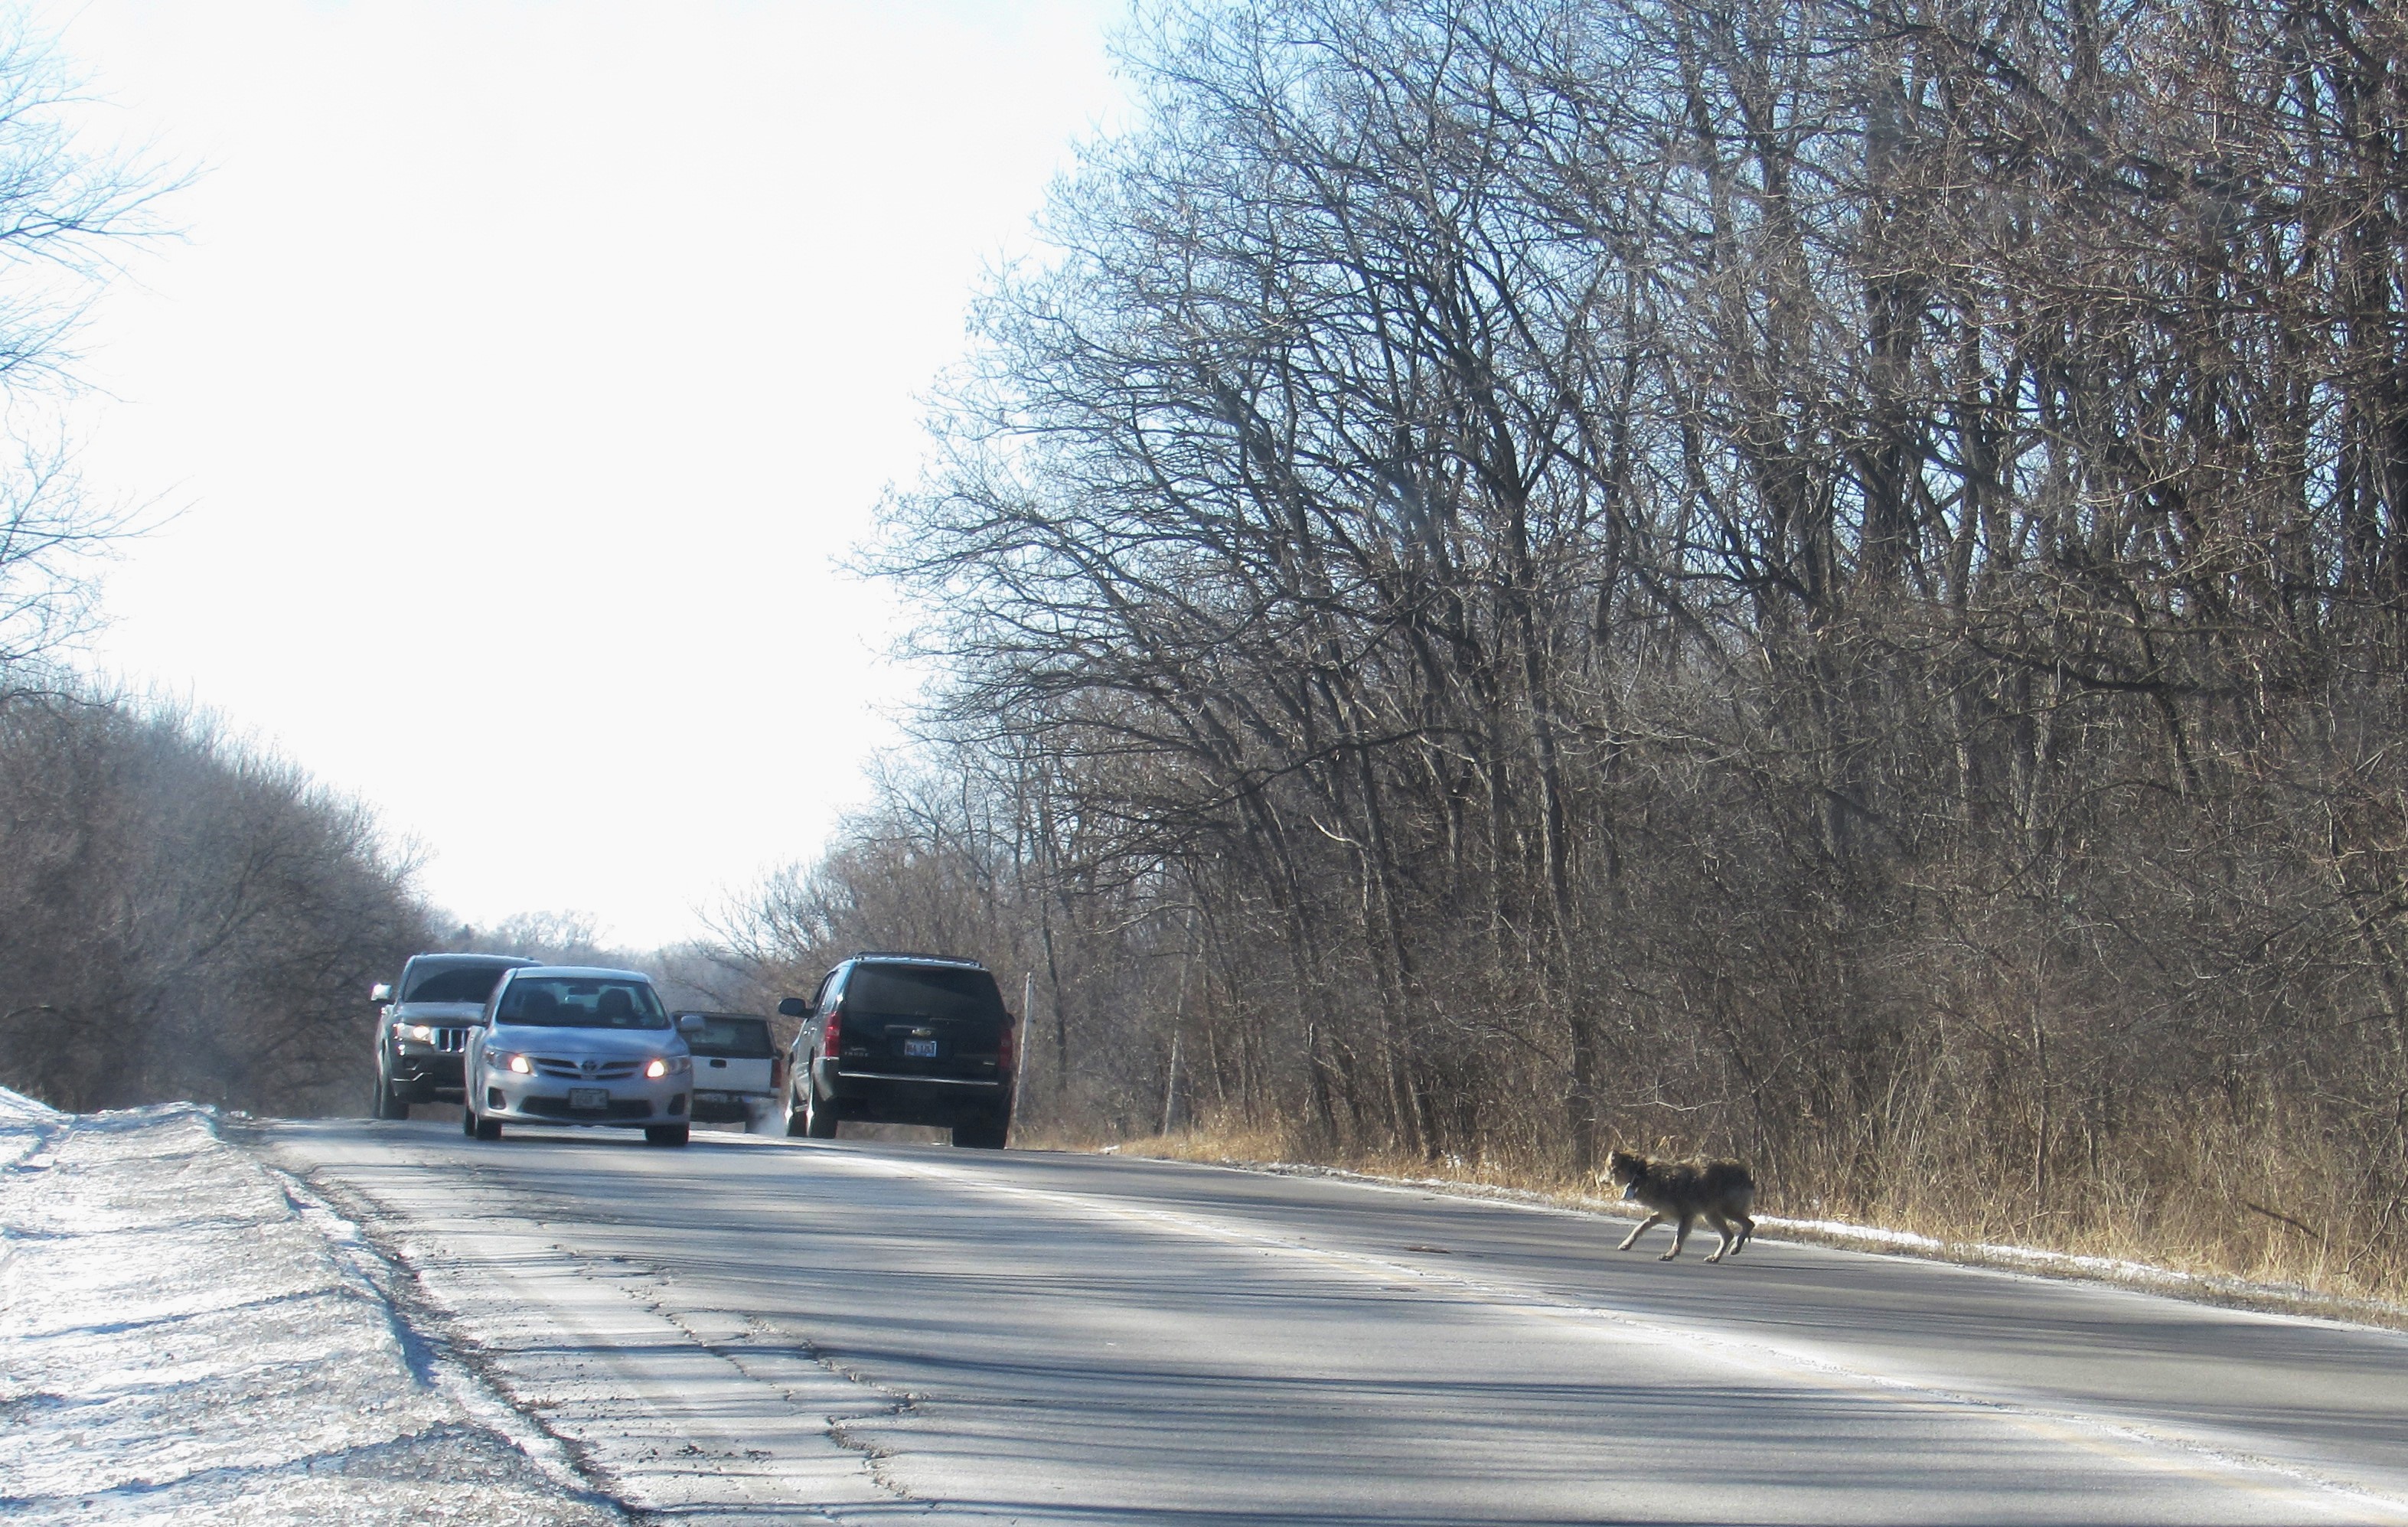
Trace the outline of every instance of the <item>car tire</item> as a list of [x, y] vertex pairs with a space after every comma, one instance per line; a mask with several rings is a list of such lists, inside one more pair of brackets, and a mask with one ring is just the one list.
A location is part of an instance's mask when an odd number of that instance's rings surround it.
[[784, 1134], [789, 1137], [802, 1137], [806, 1135], [807, 1122], [805, 1111], [794, 1088], [790, 1085], [787, 1092], [784, 1108]]
[[480, 1141], [494, 1141], [502, 1138], [502, 1127], [500, 1122], [480, 1114], [469, 1098], [475, 1096], [474, 1090], [467, 1090], [463, 1105], [463, 1126], [465, 1135]]
[[666, 1126], [647, 1126], [644, 1133], [648, 1144], [666, 1147], [683, 1147], [689, 1143], [690, 1128], [687, 1124]]
[[831, 1139], [837, 1137], [838, 1120], [832, 1106], [817, 1099], [815, 1088], [807, 1082], [803, 1088], [804, 1116], [803, 1134], [808, 1137], [817, 1139]]
[[378, 1071], [370, 1117], [379, 1120], [402, 1120], [409, 1117], [409, 1103], [398, 1096], [381, 1067]]

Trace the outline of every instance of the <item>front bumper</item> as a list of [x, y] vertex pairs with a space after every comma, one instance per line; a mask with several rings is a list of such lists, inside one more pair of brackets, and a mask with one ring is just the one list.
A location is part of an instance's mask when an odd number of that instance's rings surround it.
[[388, 1077], [394, 1088], [413, 1102], [459, 1101], [463, 1098], [463, 1057], [456, 1053], [444, 1053], [425, 1045], [404, 1042], [394, 1046], [388, 1058]]
[[[489, 1067], [484, 1070], [479, 1111], [494, 1119], [532, 1123], [638, 1127], [687, 1121], [692, 1075], [679, 1072], [658, 1079], [638, 1077], [591, 1081], [497, 1071]], [[593, 1106], [587, 1094], [598, 1094], [602, 1106]]]

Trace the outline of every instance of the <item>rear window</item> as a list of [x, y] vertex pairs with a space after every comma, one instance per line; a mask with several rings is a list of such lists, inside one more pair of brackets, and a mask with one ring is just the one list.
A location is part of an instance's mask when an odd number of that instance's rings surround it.
[[501, 977], [509, 967], [472, 966], [436, 970], [422, 977], [405, 992], [401, 1000], [406, 1003], [428, 1003], [448, 1002], [482, 1004], [489, 1000]]
[[649, 982], [589, 978], [545, 977], [517, 979], [505, 992], [496, 1016], [499, 1021], [523, 1025], [572, 1028], [665, 1029], [670, 1026], [667, 1015]]
[[686, 1035], [689, 1049], [698, 1056], [737, 1059], [765, 1059], [774, 1057], [767, 1020], [755, 1017], [703, 1015], [702, 1027]]
[[990, 1020], [1001, 1016], [1001, 999], [992, 975], [982, 970], [866, 965], [856, 967], [845, 986], [842, 1004], [848, 1013], [940, 1020]]

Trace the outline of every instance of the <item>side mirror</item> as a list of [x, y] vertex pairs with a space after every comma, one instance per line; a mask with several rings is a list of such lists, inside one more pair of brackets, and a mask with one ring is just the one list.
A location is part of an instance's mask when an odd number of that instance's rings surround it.
[[393, 989], [391, 984], [380, 982], [372, 987], [369, 999], [372, 1004], [383, 1005], [391, 1003], [393, 999]]
[[689, 1013], [680, 1017], [677, 1021], [677, 1027], [681, 1034], [691, 1035], [700, 1033], [706, 1026], [707, 1020], [704, 1015]]
[[798, 1019], [810, 1016], [810, 1010], [802, 998], [791, 996], [780, 1000], [776, 1010], [780, 1016]]

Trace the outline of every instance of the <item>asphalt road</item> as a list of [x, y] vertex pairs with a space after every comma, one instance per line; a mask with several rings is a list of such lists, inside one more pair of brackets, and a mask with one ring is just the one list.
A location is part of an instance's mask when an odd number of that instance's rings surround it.
[[265, 1124], [253, 1140], [417, 1271], [432, 1307], [418, 1311], [634, 1505], [675, 1521], [1198, 1524], [1751, 1522], [2163, 1523], [2408, 1521], [2408, 1336], [2206, 1307], [2118, 1290], [1784, 1243], [1768, 1234], [1724, 1266], [1703, 1265], [1704, 1232], [1680, 1263], [1613, 1249], [1626, 1222], [1400, 1190], [1111, 1157], [698, 1135], [683, 1151], [609, 1132], [519, 1133], [480, 1145], [445, 1123]]

